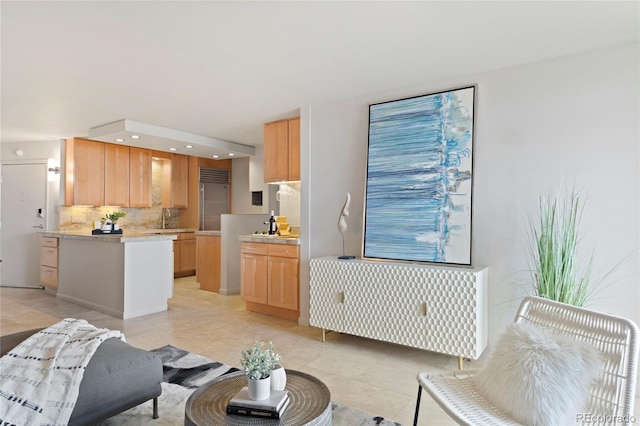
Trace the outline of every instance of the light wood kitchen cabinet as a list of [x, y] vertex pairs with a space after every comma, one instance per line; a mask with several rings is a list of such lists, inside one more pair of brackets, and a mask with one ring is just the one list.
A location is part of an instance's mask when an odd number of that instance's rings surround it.
[[264, 129], [264, 182], [300, 181], [300, 118], [295, 118], [265, 124]]
[[177, 234], [177, 238], [174, 242], [174, 277], [181, 277], [194, 275], [196, 271], [196, 235], [192, 232], [182, 232]]
[[196, 235], [197, 249], [196, 281], [200, 284], [200, 289], [215, 292], [219, 292], [221, 283], [221, 237], [216, 235]]
[[77, 138], [72, 138], [66, 140], [65, 151], [65, 205], [69, 206], [74, 205], [87, 205], [100, 206], [104, 205], [105, 187], [105, 144], [103, 143]]
[[103, 205], [112, 206], [129, 206], [130, 184], [130, 151], [128, 146], [104, 143], [104, 180], [105, 184]]
[[197, 250], [197, 245], [196, 239], [194, 234], [182, 234], [185, 235], [189, 235], [189, 237], [181, 240], [181, 256], [180, 261], [182, 271], [191, 271], [195, 273], [196, 268]]
[[174, 278], [182, 276], [180, 275], [180, 271], [181, 265], [180, 267], [181, 253], [181, 244], [179, 240], [174, 240], [173, 243], [174, 266]]
[[129, 167], [130, 171], [129, 194], [129, 207], [152, 207], [152, 151], [148, 149], [130, 147], [129, 152]]
[[246, 302], [253, 302], [263, 304], [267, 304], [267, 290], [268, 274], [267, 245], [260, 243], [249, 243], [245, 242], [241, 244], [241, 295]]
[[57, 289], [58, 285], [58, 238], [46, 237], [41, 237], [40, 280], [43, 285], [52, 289]]
[[288, 123], [289, 140], [288, 147], [288, 180], [293, 181], [300, 181], [300, 118], [290, 119]]
[[268, 244], [268, 305], [285, 309], [298, 310], [298, 284], [299, 280], [298, 275], [299, 265], [298, 254], [298, 246], [277, 244]]
[[171, 161], [163, 161], [163, 169], [162, 208], [188, 208], [189, 172], [189, 156], [178, 154], [171, 154]]
[[241, 295], [245, 300], [247, 310], [259, 312], [297, 321], [299, 314], [299, 246], [290, 244], [279, 244], [243, 242], [241, 246]]
[[65, 158], [65, 205], [119, 206], [124, 207], [152, 207], [151, 164], [151, 150], [94, 141], [77, 138], [67, 139]]

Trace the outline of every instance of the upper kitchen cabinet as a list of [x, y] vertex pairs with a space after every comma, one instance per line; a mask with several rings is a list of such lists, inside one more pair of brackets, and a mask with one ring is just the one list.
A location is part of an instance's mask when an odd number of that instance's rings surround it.
[[289, 138], [288, 151], [288, 172], [290, 181], [300, 181], [300, 118], [290, 119], [288, 123]]
[[270, 183], [292, 181], [300, 181], [300, 118], [295, 118], [265, 124], [264, 129], [264, 181]]
[[151, 207], [152, 203], [151, 196], [152, 192], [151, 181], [151, 150], [94, 141], [78, 138], [73, 138], [66, 141], [65, 166], [65, 205], [119, 206], [124, 207]]
[[189, 199], [188, 195], [189, 189], [189, 156], [178, 154], [171, 154], [171, 161], [163, 161], [162, 208], [187, 208]]
[[152, 207], [152, 150], [130, 147], [129, 156], [130, 179], [129, 188], [129, 207]]
[[105, 143], [104, 148], [104, 205], [113, 206], [128, 206], [130, 201], [130, 163], [129, 159], [130, 155], [130, 150], [128, 146]]
[[105, 144], [103, 143], [77, 138], [71, 138], [66, 140], [65, 151], [65, 205], [90, 205], [99, 206], [104, 205], [105, 195]]

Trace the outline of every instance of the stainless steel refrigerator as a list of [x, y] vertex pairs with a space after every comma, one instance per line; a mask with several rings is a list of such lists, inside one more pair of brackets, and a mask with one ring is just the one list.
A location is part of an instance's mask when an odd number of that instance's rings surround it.
[[200, 182], [199, 186], [200, 190], [199, 209], [199, 230], [220, 230], [221, 222], [221, 214], [225, 214], [230, 213], [229, 208], [229, 171], [224, 169], [200, 168]]

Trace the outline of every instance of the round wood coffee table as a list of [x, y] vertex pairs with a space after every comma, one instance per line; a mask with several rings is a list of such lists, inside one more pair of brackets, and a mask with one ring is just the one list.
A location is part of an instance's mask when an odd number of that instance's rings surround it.
[[289, 406], [280, 419], [266, 419], [258, 417], [235, 415], [227, 415], [225, 410], [231, 398], [243, 387], [248, 385], [245, 373], [241, 371], [227, 374], [215, 379], [196, 390], [188, 399], [185, 408], [185, 425], [190, 426], [229, 425], [239, 426], [250, 425], [277, 425], [298, 426], [307, 425], [311, 426], [332, 424], [331, 396], [328, 388], [322, 381], [308, 374], [293, 370], [286, 370], [287, 378], [286, 389], [291, 399]]

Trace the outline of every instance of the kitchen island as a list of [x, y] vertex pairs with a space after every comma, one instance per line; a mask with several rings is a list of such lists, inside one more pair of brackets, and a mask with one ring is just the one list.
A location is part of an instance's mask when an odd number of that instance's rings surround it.
[[167, 310], [167, 301], [173, 294], [173, 241], [177, 238], [175, 234], [155, 234], [126, 232], [122, 234], [91, 235], [87, 232], [47, 232], [41, 232], [42, 237], [58, 238], [58, 280], [57, 297], [122, 319], [127, 319]]

